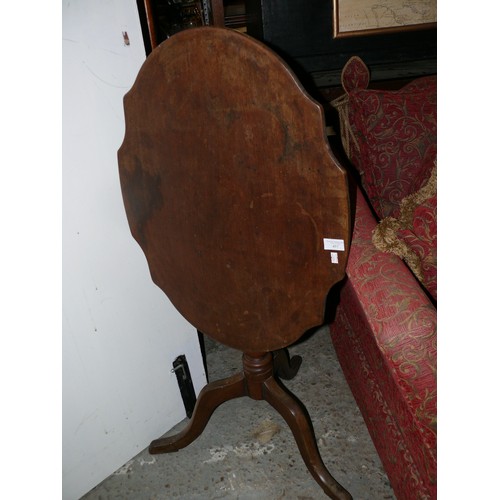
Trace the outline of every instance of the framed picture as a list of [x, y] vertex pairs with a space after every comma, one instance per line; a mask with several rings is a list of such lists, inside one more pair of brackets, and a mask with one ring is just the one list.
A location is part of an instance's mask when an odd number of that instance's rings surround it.
[[337, 38], [413, 30], [431, 28], [436, 26], [437, 20], [437, 0], [333, 0], [333, 37]]

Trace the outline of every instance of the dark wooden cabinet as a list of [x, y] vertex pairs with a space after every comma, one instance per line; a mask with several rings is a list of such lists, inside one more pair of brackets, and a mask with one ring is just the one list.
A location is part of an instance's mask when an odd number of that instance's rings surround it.
[[352, 55], [360, 56], [370, 68], [372, 81], [400, 78], [410, 78], [436, 73], [437, 47], [437, 29], [431, 29], [385, 34], [339, 38], [333, 38], [333, 0], [246, 0], [247, 33], [256, 38], [262, 40], [282, 56], [302, 78], [310, 79], [316, 87], [327, 87], [339, 85], [341, 69]]
[[245, 0], [137, 0], [138, 7], [147, 54], [160, 43], [176, 33], [193, 27], [210, 25], [223, 26], [241, 31], [246, 31]]
[[360, 56], [371, 69], [371, 82], [380, 82], [412, 79], [416, 77], [437, 73], [437, 29], [427, 29], [396, 33], [337, 38], [333, 38], [333, 0], [138, 0], [147, 52], [176, 32], [194, 26], [207, 25], [224, 26], [246, 32], [253, 37], [262, 41], [280, 55], [290, 66], [310, 92], [338, 87], [343, 66], [354, 55]]

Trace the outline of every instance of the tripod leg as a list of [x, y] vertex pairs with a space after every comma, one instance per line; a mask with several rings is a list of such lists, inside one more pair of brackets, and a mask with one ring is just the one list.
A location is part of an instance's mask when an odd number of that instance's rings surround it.
[[298, 371], [302, 362], [302, 358], [299, 356], [293, 356], [291, 359], [288, 349], [284, 348], [277, 351], [273, 352], [273, 361], [275, 374], [280, 378], [286, 380], [290, 380], [294, 378]]
[[241, 373], [228, 378], [208, 384], [203, 388], [198, 397], [191, 419], [185, 428], [179, 433], [173, 436], [157, 439], [152, 442], [149, 447], [149, 453], [154, 454], [165, 453], [179, 450], [187, 446], [191, 443], [202, 433], [215, 409], [221, 404], [226, 401], [246, 395], [245, 376]]
[[272, 377], [263, 382], [263, 398], [280, 413], [291, 429], [296, 441], [303, 459], [310, 472], [314, 478], [320, 485], [328, 496], [336, 500], [352, 500], [352, 497], [331, 475], [324, 464], [319, 453], [311, 422], [306, 409], [297, 398], [280, 384]]

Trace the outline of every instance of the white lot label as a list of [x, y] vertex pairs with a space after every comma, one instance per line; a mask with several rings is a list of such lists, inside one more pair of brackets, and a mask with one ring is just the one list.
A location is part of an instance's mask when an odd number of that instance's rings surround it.
[[324, 245], [324, 250], [344, 251], [345, 249], [344, 240], [340, 239], [333, 239], [325, 238], [323, 239]]

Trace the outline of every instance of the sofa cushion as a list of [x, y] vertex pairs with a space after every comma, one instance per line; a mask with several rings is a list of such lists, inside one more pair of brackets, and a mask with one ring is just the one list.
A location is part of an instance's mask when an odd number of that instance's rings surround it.
[[397, 91], [367, 89], [369, 74], [368, 69], [359, 57], [352, 57], [342, 71], [342, 83], [346, 94], [331, 103], [339, 110], [342, 140], [345, 151], [351, 162], [361, 176], [361, 183], [375, 211], [380, 218], [398, 214], [399, 204], [402, 199], [422, 186], [428, 178], [436, 155], [437, 125], [437, 77], [420, 77]]
[[437, 302], [437, 167], [432, 170], [430, 177], [425, 185], [414, 193], [404, 198], [401, 203], [399, 218], [386, 217], [379, 223], [373, 234], [373, 243], [381, 251], [393, 253], [404, 259], [415, 275]]

